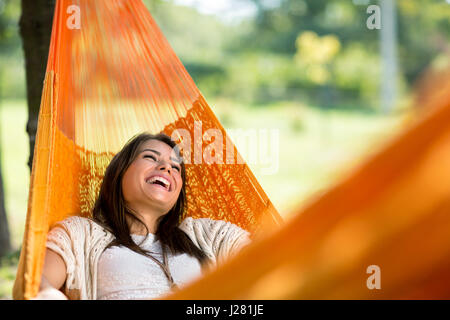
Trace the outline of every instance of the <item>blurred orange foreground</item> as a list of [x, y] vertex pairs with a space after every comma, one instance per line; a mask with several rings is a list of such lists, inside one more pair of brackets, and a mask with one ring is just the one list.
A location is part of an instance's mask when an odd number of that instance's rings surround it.
[[431, 112], [376, 155], [354, 170], [353, 174], [306, 207], [298, 210], [294, 218], [276, 232], [256, 241], [221, 268], [183, 290], [167, 298], [174, 299], [450, 299], [450, 77], [446, 77], [427, 93], [426, 99], [420, 107]]

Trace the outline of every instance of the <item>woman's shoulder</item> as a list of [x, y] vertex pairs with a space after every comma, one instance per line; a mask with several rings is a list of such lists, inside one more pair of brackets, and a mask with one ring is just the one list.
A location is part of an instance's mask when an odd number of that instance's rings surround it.
[[68, 233], [71, 234], [82, 232], [83, 234], [90, 233], [96, 233], [105, 231], [103, 227], [92, 219], [80, 216], [71, 216], [60, 221], [53, 225], [51, 229], [57, 228], [61, 228]]
[[197, 219], [190, 217], [184, 219], [180, 225], [180, 229], [184, 231], [197, 246], [209, 257], [218, 263], [221, 263], [227, 259], [246, 245], [250, 243], [250, 233], [233, 223], [222, 220], [216, 220], [208, 218], [199, 218]]
[[214, 227], [214, 225], [222, 224], [227, 222], [220, 220], [215, 220], [208, 218], [200, 218], [186, 217], [180, 224], [180, 228], [185, 231], [191, 231], [191, 230], [200, 228], [203, 229], [210, 229]]
[[181, 223], [179, 227], [181, 229], [188, 234], [197, 235], [200, 233], [206, 234], [204, 235], [209, 236], [220, 234], [224, 234], [231, 230], [238, 231], [245, 234], [249, 234], [247, 231], [232, 223], [224, 220], [216, 220], [208, 218], [200, 218], [186, 217]]

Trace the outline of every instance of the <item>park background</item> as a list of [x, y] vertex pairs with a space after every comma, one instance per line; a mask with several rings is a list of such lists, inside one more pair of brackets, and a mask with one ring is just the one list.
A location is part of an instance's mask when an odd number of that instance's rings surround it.
[[[356, 165], [379, 149], [424, 112], [416, 102], [417, 89], [424, 74], [437, 73], [450, 67], [450, 1], [442, 0], [220, 0], [146, 0], [145, 4], [219, 119], [226, 129], [279, 129], [279, 170], [273, 175], [263, 175], [259, 164], [248, 163], [259, 182], [282, 216], [288, 221], [293, 211], [347, 175]], [[26, 126], [28, 118], [25, 77], [25, 67], [19, 21], [25, 0], [0, 0], [0, 158], [3, 189], [0, 200], [5, 207], [11, 247], [0, 260], [0, 299], [10, 299], [25, 225], [30, 170], [27, 163], [30, 151]], [[367, 23], [372, 14], [366, 11], [370, 5], [389, 6], [393, 25], [389, 26], [381, 15], [381, 29], [370, 29]], [[244, 156], [247, 146], [235, 144]]]

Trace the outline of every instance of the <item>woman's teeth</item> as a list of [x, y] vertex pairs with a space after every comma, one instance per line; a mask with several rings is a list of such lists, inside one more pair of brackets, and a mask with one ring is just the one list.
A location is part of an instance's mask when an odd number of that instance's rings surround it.
[[147, 183], [152, 184], [158, 184], [162, 186], [167, 190], [171, 189], [170, 188], [170, 182], [166, 179], [162, 177], [158, 176], [154, 176], [152, 177], [146, 181]]

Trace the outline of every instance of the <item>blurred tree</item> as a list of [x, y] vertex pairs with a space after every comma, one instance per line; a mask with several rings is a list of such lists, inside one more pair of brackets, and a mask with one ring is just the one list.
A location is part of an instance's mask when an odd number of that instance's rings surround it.
[[[372, 55], [378, 55], [378, 33], [367, 29], [366, 24], [367, 15], [364, 7], [360, 7], [347, 0], [241, 0], [254, 2], [258, 10], [251, 29], [240, 37], [240, 41], [235, 41], [233, 45], [236, 52], [242, 47], [247, 51], [257, 52], [261, 56], [277, 55], [278, 59], [286, 62], [279, 66], [287, 71], [283, 64], [291, 64], [291, 69], [298, 71], [296, 75], [289, 71], [279, 75], [277, 79], [281, 90], [274, 91], [266, 87], [255, 90], [259, 101], [266, 101], [289, 98], [324, 107], [331, 107], [331, 105], [354, 104], [369, 106], [369, 103], [361, 103], [361, 97], [366, 98], [362, 93], [363, 88], [374, 88], [366, 83], [374, 80], [367, 78], [364, 82], [357, 81], [348, 86], [341, 87], [337, 76], [333, 74], [336, 68], [333, 64], [339, 62], [340, 67], [345, 64], [349, 66], [356, 63], [358, 68], [363, 65], [356, 56], [357, 60], [341, 59], [343, 55], [350, 57], [346, 49], [357, 43], [364, 43], [363, 48]], [[335, 46], [327, 46], [327, 39], [333, 39], [330, 43], [339, 43], [340, 50], [332, 55], [333, 59], [324, 63], [309, 63], [299, 48], [297, 39], [306, 31], [311, 32], [324, 41], [322, 46], [317, 42], [315, 55], [319, 58], [323, 44], [331, 49]], [[267, 72], [260, 70], [260, 76], [264, 78]], [[280, 94], [268, 96], [270, 92]], [[296, 64], [297, 68], [292, 68]], [[307, 65], [306, 69], [302, 68]]]
[[328, 35], [320, 37], [315, 33], [310, 31], [306, 31], [300, 34], [296, 41], [297, 51], [295, 55], [295, 59], [302, 71], [304, 71], [311, 82], [318, 84], [325, 84], [331, 80], [330, 64], [334, 58], [338, 53], [340, 49], [340, 43], [338, 38], [332, 35]]
[[3, 90], [2, 98], [22, 98], [25, 93], [24, 78], [24, 72], [22, 64], [22, 57], [20, 37], [18, 33], [18, 27], [17, 22], [20, 15], [20, 1], [14, 0], [0, 0], [0, 27], [1, 31], [0, 40], [0, 68], [2, 71], [2, 81], [1, 85]]
[[409, 83], [414, 82], [418, 77], [427, 68], [437, 59], [444, 55], [448, 58], [450, 54], [450, 3], [446, 0], [397, 0], [398, 10], [398, 27], [399, 57], [400, 67]]
[[55, 0], [22, 0], [22, 14], [19, 22], [25, 58], [26, 78], [26, 85], [28, 108], [28, 120], [26, 130], [29, 136], [30, 153], [29, 158], [28, 165], [31, 170], [40, 104], [42, 89], [49, 49], [54, 8], [55, 6]]
[[226, 65], [222, 62], [227, 60], [228, 56], [227, 51], [227, 44], [233, 41], [236, 29], [220, 22], [218, 18], [214, 16], [201, 14], [195, 9], [191, 7], [176, 5], [170, 1], [154, 0], [152, 1], [144, 0], [146, 6], [192, 78], [203, 93], [207, 96], [219, 94], [226, 78]]
[[16, 20], [20, 6], [16, 1], [12, 0], [0, 0], [0, 54], [5, 57], [7, 54], [11, 54], [20, 47], [20, 39], [16, 35], [15, 30], [17, 21]]
[[313, 31], [320, 36], [331, 34], [336, 35], [345, 46], [348, 43], [356, 40], [365, 42], [370, 45], [367, 50], [376, 49], [378, 37], [376, 33], [370, 31], [365, 27], [367, 15], [364, 7], [355, 6], [351, 1], [347, 0], [247, 0], [254, 2], [258, 9], [258, 11], [255, 21], [255, 25], [251, 33], [245, 35], [245, 40], [255, 48], [281, 53], [291, 54], [295, 54], [296, 50], [295, 44], [298, 35], [304, 31], [309, 30]]
[[381, 11], [381, 15], [383, 19], [383, 25], [380, 31], [380, 42], [382, 62], [382, 76], [380, 80], [381, 84], [380, 97], [382, 110], [387, 113], [391, 112], [397, 100], [398, 91], [397, 88], [398, 73], [397, 38], [397, 4], [395, 0], [380, 0]]
[[[380, 55], [380, 30], [370, 30], [366, 24], [368, 18], [367, 9], [368, 5], [381, 3], [375, 0], [240, 0], [253, 3], [258, 10], [252, 26], [240, 39], [232, 44], [235, 52], [246, 51], [256, 52], [260, 55], [276, 55], [281, 59], [291, 59], [291, 64], [297, 51], [296, 44], [297, 37], [306, 31], [312, 31], [320, 37], [327, 35], [335, 35], [341, 43], [341, 49], [336, 57], [334, 69], [339, 74], [335, 75], [334, 82], [340, 97], [336, 102], [354, 100], [356, 105], [371, 106], [375, 107], [379, 99], [378, 94], [380, 87], [379, 79], [381, 66]], [[450, 36], [450, 6], [447, 0], [395, 0], [398, 7], [397, 36], [398, 56], [398, 85], [401, 90], [408, 89], [423, 71], [438, 59], [442, 62], [442, 55], [448, 55], [450, 45], [448, 40]], [[302, 99], [316, 96], [324, 85], [309, 82], [307, 78], [292, 78], [289, 73], [277, 81], [285, 88], [285, 93], [292, 91], [300, 94], [292, 96]], [[263, 88], [262, 93], [272, 92], [269, 88]], [[346, 69], [352, 70], [350, 75], [345, 74]], [[260, 76], [264, 77], [264, 71]]]

